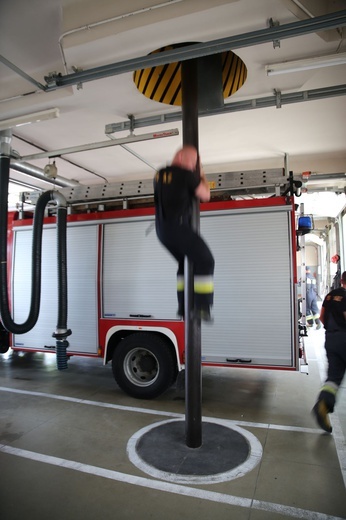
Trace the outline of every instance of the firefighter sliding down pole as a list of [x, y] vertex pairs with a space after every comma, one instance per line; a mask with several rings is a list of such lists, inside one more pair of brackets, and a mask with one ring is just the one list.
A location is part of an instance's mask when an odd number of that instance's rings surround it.
[[156, 220], [156, 232], [160, 241], [178, 262], [177, 280], [178, 316], [184, 317], [184, 264], [185, 256], [192, 261], [194, 268], [194, 312], [197, 318], [207, 321], [211, 321], [211, 315], [210, 310], [213, 303], [213, 289], [214, 258], [208, 246], [198, 233], [191, 228], [191, 208], [193, 196], [203, 202], [207, 202], [210, 198], [210, 189], [204, 173], [200, 165], [197, 151], [192, 145], [184, 145], [175, 155], [171, 165], [158, 171], [154, 180], [154, 189]]

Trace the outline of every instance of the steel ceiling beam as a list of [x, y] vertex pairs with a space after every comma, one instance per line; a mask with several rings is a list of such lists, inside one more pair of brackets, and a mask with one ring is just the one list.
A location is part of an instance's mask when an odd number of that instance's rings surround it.
[[198, 43], [184, 47], [131, 59], [65, 75], [55, 74], [45, 77], [47, 83], [45, 87], [46, 91], [104, 78], [144, 68], [197, 58], [222, 52], [256, 45], [299, 36], [310, 33], [315, 33], [324, 30], [342, 27], [346, 25], [346, 10], [342, 10], [330, 14], [288, 24], [275, 26], [260, 30], [203, 43]]
[[4, 57], [4, 56], [0, 55], [0, 62], [1, 62], [15, 72], [24, 79], [38, 87], [39, 89], [45, 91], [46, 87], [27, 74], [22, 70], [15, 65]]
[[[281, 106], [283, 105], [322, 99], [346, 95], [346, 84], [334, 86], [319, 88], [318, 89], [280, 94], [280, 98], [276, 95], [230, 103], [226, 103], [222, 108], [199, 112], [199, 117], [218, 115], [228, 113], [261, 108], [274, 107], [278, 107], [278, 102]], [[132, 118], [131, 120], [118, 123], [113, 123], [106, 125], [105, 134], [111, 134], [120, 131], [133, 129], [166, 123], [181, 121], [182, 115], [182, 111], [177, 111], [155, 116], [151, 116], [137, 119]]]

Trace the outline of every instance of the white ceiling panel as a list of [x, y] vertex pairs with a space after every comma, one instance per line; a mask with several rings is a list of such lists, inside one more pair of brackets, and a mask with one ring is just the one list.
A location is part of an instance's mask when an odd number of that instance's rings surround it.
[[[144, 56], [155, 49], [178, 42], [207, 42], [269, 28], [270, 19], [281, 26], [346, 8], [346, 1], [242, 0], [235, 1], [183, 0], [177, 1], [143, 0], [120, 2], [112, 0], [30, 0], [1, 0], [0, 43], [3, 60], [0, 64], [0, 120], [55, 107], [61, 111], [58, 119], [13, 128], [12, 146], [21, 158], [31, 154], [105, 141], [105, 125], [112, 123], [128, 123], [128, 116], [133, 115], [136, 121], [155, 115], [179, 112], [180, 108], [149, 100], [136, 89], [130, 72], [46, 92], [14, 70], [16, 67], [41, 84], [46, 86], [46, 78], [52, 71], [65, 75], [81, 68], [85, 70]], [[199, 118], [199, 144], [201, 157], [207, 173], [277, 167], [288, 165], [296, 176], [307, 170], [322, 175], [346, 172], [346, 96], [342, 95], [317, 100], [226, 113]], [[226, 104], [264, 99], [278, 93], [282, 96], [346, 84], [346, 65], [267, 77], [264, 65], [316, 56], [346, 52], [345, 26], [336, 29], [283, 39], [276, 46], [271, 42], [240, 48], [234, 51], [246, 64], [248, 74], [246, 82], [235, 95], [225, 100]], [[119, 146], [64, 155], [56, 159], [59, 176], [85, 184], [152, 177], [155, 168], [168, 163], [183, 140], [181, 121], [134, 129], [136, 135], [175, 128], [179, 129], [179, 136], [127, 144], [127, 148]], [[12, 176], [42, 187], [42, 183], [13, 171]], [[34, 159], [29, 163], [43, 169], [48, 159]], [[129, 130], [113, 133], [114, 139], [129, 136]]]

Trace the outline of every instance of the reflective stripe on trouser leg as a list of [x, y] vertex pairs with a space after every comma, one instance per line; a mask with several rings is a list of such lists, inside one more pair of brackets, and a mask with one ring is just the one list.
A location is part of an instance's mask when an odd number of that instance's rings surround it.
[[177, 289], [178, 309], [178, 314], [182, 316], [184, 315], [184, 275], [177, 274]]
[[214, 287], [214, 283], [213, 276], [209, 275], [194, 275], [194, 284], [195, 306], [196, 308], [200, 308], [204, 307], [205, 308], [211, 306], [213, 303]]

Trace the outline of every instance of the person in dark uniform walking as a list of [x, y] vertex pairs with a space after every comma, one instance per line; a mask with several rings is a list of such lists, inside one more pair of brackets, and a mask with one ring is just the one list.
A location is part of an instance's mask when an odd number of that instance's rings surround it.
[[317, 302], [317, 297], [316, 278], [312, 275], [310, 267], [306, 266], [306, 308], [307, 326], [312, 328], [315, 321], [317, 331], [322, 327], [319, 317], [319, 310]]
[[320, 392], [316, 403], [313, 409], [313, 413], [320, 427], [327, 432], [331, 433], [332, 429], [328, 414], [333, 412], [336, 401], [336, 396], [346, 371], [346, 271], [341, 274], [341, 287], [335, 289], [328, 293], [323, 302], [321, 312], [320, 318], [326, 330], [325, 346], [328, 363], [327, 379]]
[[193, 264], [194, 272], [194, 311], [198, 317], [206, 321], [211, 321], [211, 307], [213, 303], [214, 285], [213, 279], [214, 269], [214, 258], [208, 246], [199, 234], [191, 228], [192, 202], [194, 197], [203, 202], [210, 201], [210, 188], [200, 163], [196, 147], [189, 145], [184, 145], [175, 155], [170, 166], [160, 169], [154, 177], [154, 189], [156, 233], [160, 241], [178, 262], [177, 281], [178, 313], [180, 317], [184, 317], [184, 259], [186, 255]]

